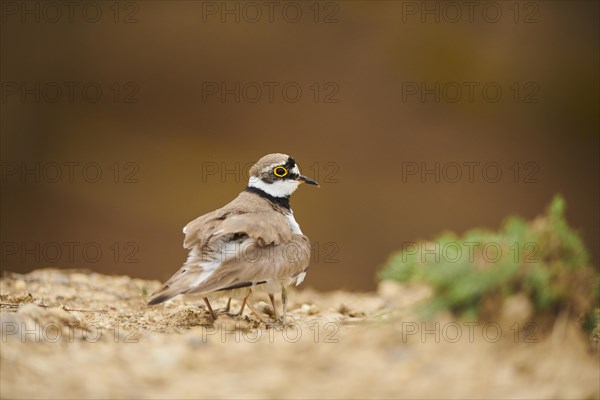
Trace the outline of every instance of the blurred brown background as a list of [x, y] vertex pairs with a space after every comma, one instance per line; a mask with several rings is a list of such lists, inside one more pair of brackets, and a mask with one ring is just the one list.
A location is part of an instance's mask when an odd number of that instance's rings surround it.
[[[71, 9], [34, 2], [2, 2], [1, 51], [1, 139], [2, 181], [1, 200], [2, 270], [25, 271], [46, 266], [90, 268], [102, 272], [165, 280], [185, 260], [181, 229], [189, 220], [225, 204], [245, 187], [248, 165], [270, 151], [293, 154], [305, 174], [321, 181], [321, 188], [301, 187], [292, 199], [297, 220], [317, 250], [305, 284], [322, 289], [373, 289], [375, 273], [391, 252], [411, 241], [430, 238], [447, 229], [462, 232], [477, 225], [495, 229], [509, 213], [531, 218], [542, 212], [555, 192], [566, 196], [569, 222], [580, 230], [597, 266], [599, 251], [599, 7], [597, 2], [474, 2], [473, 9], [436, 2], [349, 1], [345, 2], [282, 2], [271, 10], [264, 3], [160, 1], [136, 2], [75, 2]], [[440, 162], [439, 183], [434, 174], [402, 176], [417, 166], [431, 169]], [[466, 163], [479, 163], [470, 181]], [[453, 182], [456, 172], [455, 163], [462, 165], [462, 176]], [[439, 81], [437, 95], [420, 90], [434, 88]], [[503, 176], [493, 183], [498, 165]], [[221, 82], [228, 91], [221, 97]]]

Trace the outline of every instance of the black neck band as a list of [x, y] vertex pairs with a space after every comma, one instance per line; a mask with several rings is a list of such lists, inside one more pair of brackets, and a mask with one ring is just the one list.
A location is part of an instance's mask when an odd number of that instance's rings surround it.
[[285, 197], [277, 197], [273, 196], [258, 188], [252, 186], [248, 186], [245, 190], [247, 192], [253, 193], [259, 196], [268, 200], [272, 203], [288, 210], [292, 209], [289, 202], [289, 196]]

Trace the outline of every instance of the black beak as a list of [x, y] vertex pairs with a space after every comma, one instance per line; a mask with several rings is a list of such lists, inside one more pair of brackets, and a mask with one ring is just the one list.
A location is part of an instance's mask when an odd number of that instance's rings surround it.
[[301, 175], [296, 179], [302, 183], [306, 183], [311, 185], [315, 185], [318, 187], [320, 187], [320, 185], [315, 181], [305, 176]]

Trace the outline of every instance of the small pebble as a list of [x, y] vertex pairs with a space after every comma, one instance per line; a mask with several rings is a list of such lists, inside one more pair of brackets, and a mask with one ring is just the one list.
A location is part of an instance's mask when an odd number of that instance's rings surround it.
[[19, 279], [14, 282], [14, 289], [17, 291], [21, 291], [25, 289], [26, 287], [25, 281]]

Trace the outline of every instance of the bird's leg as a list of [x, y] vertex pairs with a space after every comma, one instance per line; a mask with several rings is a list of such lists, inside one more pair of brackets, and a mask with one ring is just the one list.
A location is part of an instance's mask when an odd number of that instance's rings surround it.
[[217, 319], [217, 317], [213, 310], [211, 306], [208, 298], [206, 297], [203, 298], [203, 299], [208, 310], [214, 321], [215, 320]]
[[232, 299], [233, 298], [229, 297], [226, 307], [214, 310], [214, 313], [218, 315], [219, 314], [224, 313], [229, 314], [229, 313], [231, 306], [231, 301]]
[[286, 289], [284, 285], [282, 285], [282, 292], [281, 296], [282, 300], [283, 313], [282, 322], [284, 326], [286, 322], [287, 308], [287, 293]]
[[276, 305], [274, 295], [271, 293], [268, 294], [268, 295], [273, 307], [274, 317], [277, 322], [279, 319]]
[[238, 312], [237, 316], [243, 316], [243, 312], [248, 298], [249, 297], [249, 293], [244, 299], [239, 312]]

